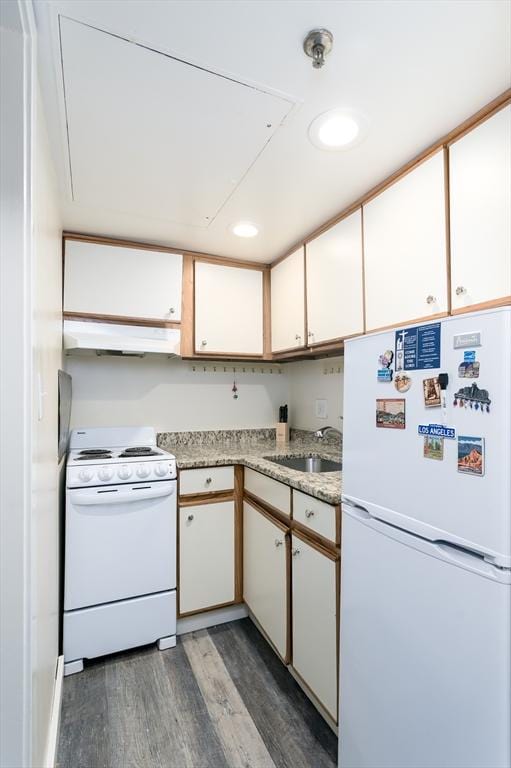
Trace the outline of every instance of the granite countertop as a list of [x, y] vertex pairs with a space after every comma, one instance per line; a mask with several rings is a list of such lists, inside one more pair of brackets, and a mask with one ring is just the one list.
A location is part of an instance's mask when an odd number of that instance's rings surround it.
[[246, 430], [195, 432], [170, 432], [158, 434], [158, 446], [175, 455], [179, 469], [240, 464], [258, 471], [290, 486], [331, 504], [340, 504], [342, 481], [342, 472], [308, 473], [284, 467], [267, 460], [264, 456], [292, 456], [301, 457], [313, 454], [337, 461], [342, 460], [342, 441], [335, 437], [330, 436], [322, 440], [314, 437], [314, 433], [301, 430], [291, 430], [291, 439], [286, 446], [276, 446], [274, 428], [263, 430]]

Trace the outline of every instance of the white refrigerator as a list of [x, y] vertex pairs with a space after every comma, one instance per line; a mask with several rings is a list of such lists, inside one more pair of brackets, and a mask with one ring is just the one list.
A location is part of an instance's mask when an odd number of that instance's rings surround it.
[[345, 342], [341, 580], [339, 768], [509, 768], [511, 764], [511, 308], [507, 307], [369, 335]]

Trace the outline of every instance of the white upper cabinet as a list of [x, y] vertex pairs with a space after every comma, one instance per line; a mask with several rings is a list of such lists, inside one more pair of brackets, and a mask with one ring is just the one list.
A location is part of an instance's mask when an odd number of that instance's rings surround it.
[[450, 210], [452, 290], [452, 308], [458, 309], [511, 295], [511, 106], [508, 106], [454, 143], [449, 149], [450, 171]]
[[304, 251], [303, 246], [273, 267], [271, 271], [271, 318], [272, 352], [304, 347], [306, 343], [305, 334], [305, 306], [304, 283], [305, 274]]
[[363, 332], [363, 290], [361, 210], [358, 210], [306, 245], [306, 265], [308, 344], [316, 344]]
[[150, 320], [179, 322], [181, 318], [182, 284], [182, 255], [162, 251], [107, 245], [91, 242], [65, 240], [64, 311], [73, 313], [103, 315]]
[[199, 353], [214, 354], [212, 353], [258, 356], [263, 354], [263, 271], [258, 269], [234, 267], [209, 262], [195, 261], [195, 351]]
[[443, 151], [439, 151], [363, 206], [366, 315], [366, 331], [447, 312], [447, 273], [444, 163]]

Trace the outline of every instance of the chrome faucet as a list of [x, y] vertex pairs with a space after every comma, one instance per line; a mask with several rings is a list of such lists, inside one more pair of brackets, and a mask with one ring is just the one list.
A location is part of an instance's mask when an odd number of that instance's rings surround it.
[[342, 432], [339, 430], [331, 426], [327, 426], [317, 430], [313, 435], [318, 438], [324, 438], [328, 434], [336, 434], [342, 437]]

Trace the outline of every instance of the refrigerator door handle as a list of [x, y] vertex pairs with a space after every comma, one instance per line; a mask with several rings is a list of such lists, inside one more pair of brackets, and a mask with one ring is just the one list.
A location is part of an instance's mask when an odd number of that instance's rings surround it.
[[367, 509], [348, 497], [344, 496], [342, 498], [342, 504], [350, 507], [350, 514], [364, 520], [372, 519], [373, 517]]

